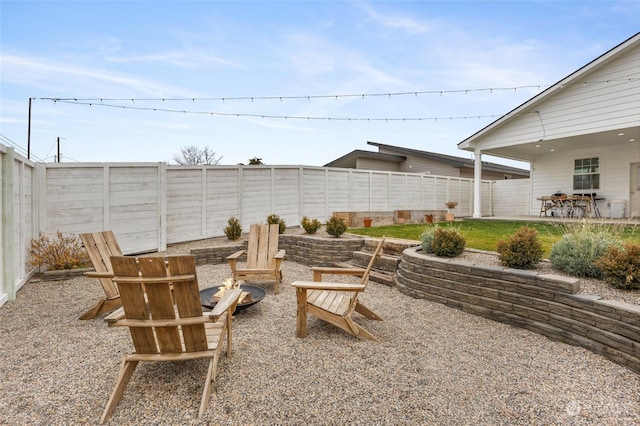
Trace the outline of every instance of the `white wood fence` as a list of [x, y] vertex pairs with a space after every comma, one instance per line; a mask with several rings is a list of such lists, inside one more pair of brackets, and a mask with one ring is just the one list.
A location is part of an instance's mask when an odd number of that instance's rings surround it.
[[[229, 218], [235, 215], [246, 229], [251, 223], [264, 222], [269, 214], [277, 214], [289, 225], [298, 225], [303, 215], [325, 222], [335, 211], [379, 211], [444, 209], [446, 200], [455, 200], [459, 202], [455, 212], [457, 216], [471, 216], [473, 206], [473, 180], [442, 176], [301, 166], [168, 166], [164, 163], [34, 163], [14, 153], [12, 149], [0, 145], [2, 173], [2, 285], [0, 293], [0, 305], [15, 297], [15, 293], [28, 279], [33, 272], [26, 266], [31, 239], [39, 235], [74, 234], [110, 229], [114, 231], [125, 254], [164, 250], [168, 244], [221, 236]], [[493, 181], [482, 181], [483, 215], [492, 215]]]

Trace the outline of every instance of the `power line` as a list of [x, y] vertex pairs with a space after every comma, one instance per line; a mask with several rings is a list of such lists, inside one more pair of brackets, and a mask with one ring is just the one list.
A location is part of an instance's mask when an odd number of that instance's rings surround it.
[[[26, 149], [18, 145], [18, 144], [14, 142], [6, 136], [2, 134], [0, 134], [0, 141], [7, 144], [12, 146], [13, 147], [22, 155], [28, 158], [28, 154]], [[32, 157], [38, 161], [42, 161], [42, 160], [32, 155]]]

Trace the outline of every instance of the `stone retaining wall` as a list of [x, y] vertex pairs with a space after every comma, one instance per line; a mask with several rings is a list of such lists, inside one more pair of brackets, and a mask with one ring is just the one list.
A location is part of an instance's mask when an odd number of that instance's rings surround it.
[[[294, 235], [280, 234], [279, 239], [279, 248], [286, 250], [286, 260], [295, 262], [310, 266], [330, 266], [340, 262], [347, 262], [353, 259], [355, 251], [362, 250], [366, 241], [362, 238], [334, 238], [314, 237], [306, 235]], [[195, 259], [196, 265], [226, 263], [226, 257], [239, 250], [246, 250], [248, 242], [230, 245], [191, 249], [191, 253]]]
[[431, 300], [481, 316], [531, 330], [560, 341], [586, 348], [634, 371], [640, 373], [640, 306], [609, 300], [602, 300], [600, 296], [576, 294], [579, 290], [579, 280], [553, 275], [544, 275], [534, 272], [484, 265], [480, 265], [422, 254], [417, 247], [404, 250], [394, 283], [400, 291], [413, 297]]

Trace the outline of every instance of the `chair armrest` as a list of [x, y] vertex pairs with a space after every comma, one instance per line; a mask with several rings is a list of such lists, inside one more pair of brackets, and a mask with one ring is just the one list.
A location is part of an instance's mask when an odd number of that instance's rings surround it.
[[236, 260], [245, 253], [245, 250], [240, 250], [226, 257], [227, 261]]
[[366, 269], [360, 268], [352, 268], [330, 267], [312, 267], [311, 270], [313, 273], [313, 281], [321, 282], [323, 274], [343, 275], [364, 276], [366, 273]]
[[323, 290], [346, 291], [353, 291], [357, 292], [364, 291], [366, 287], [366, 284], [354, 283], [333, 283], [327, 282], [305, 281], [295, 281], [290, 285], [296, 288], [301, 288], [309, 290]]
[[209, 323], [216, 320], [216, 319], [204, 314], [200, 316], [180, 318], [164, 319], [151, 320], [147, 319], [136, 319], [122, 318], [108, 325], [112, 326], [143, 327], [148, 328], [185, 326]]
[[88, 271], [83, 274], [84, 276], [92, 278], [113, 278], [114, 276], [113, 272], [104, 272]]
[[286, 250], [282, 249], [278, 251], [274, 257], [274, 259], [283, 259], [285, 256], [285, 251]]
[[233, 307], [234, 309], [237, 302], [243, 291], [242, 289], [238, 288], [234, 289], [226, 290], [223, 296], [210, 313], [209, 317], [216, 320], [224, 313], [229, 309]]

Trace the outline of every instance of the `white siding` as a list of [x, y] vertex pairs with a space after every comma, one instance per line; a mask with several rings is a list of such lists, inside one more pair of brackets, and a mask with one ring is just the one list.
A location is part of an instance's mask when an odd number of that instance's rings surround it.
[[540, 139], [544, 136], [545, 140], [568, 137], [638, 126], [640, 101], [640, 46], [632, 50], [615, 58], [609, 64], [583, 76], [576, 82], [558, 89], [543, 102], [534, 107], [541, 113], [530, 112], [521, 115], [492, 132], [490, 137], [482, 138], [482, 150], [500, 147], [516, 145]]
[[[583, 158], [598, 157], [600, 161], [600, 188], [592, 191], [604, 200], [597, 200], [600, 212], [604, 216], [610, 216], [610, 208], [609, 203], [613, 200], [622, 200], [626, 201], [628, 215], [629, 198], [630, 164], [640, 161], [640, 142], [617, 145], [615, 149], [609, 149], [605, 147], [570, 151], [556, 155], [551, 154], [539, 157], [533, 165], [532, 175], [531, 214], [539, 215], [540, 201], [535, 199], [544, 195], [550, 195], [556, 192], [561, 192], [569, 194], [575, 193], [572, 187], [574, 160]], [[576, 191], [577, 194], [589, 191]]]
[[[531, 192], [531, 179], [515, 179], [513, 180], [498, 180], [494, 182], [494, 188], [492, 200], [493, 206], [493, 210], [492, 215], [497, 216], [525, 216], [531, 214], [532, 206], [539, 209], [540, 203], [538, 202], [532, 204], [530, 192]], [[486, 199], [483, 193], [482, 198]]]

